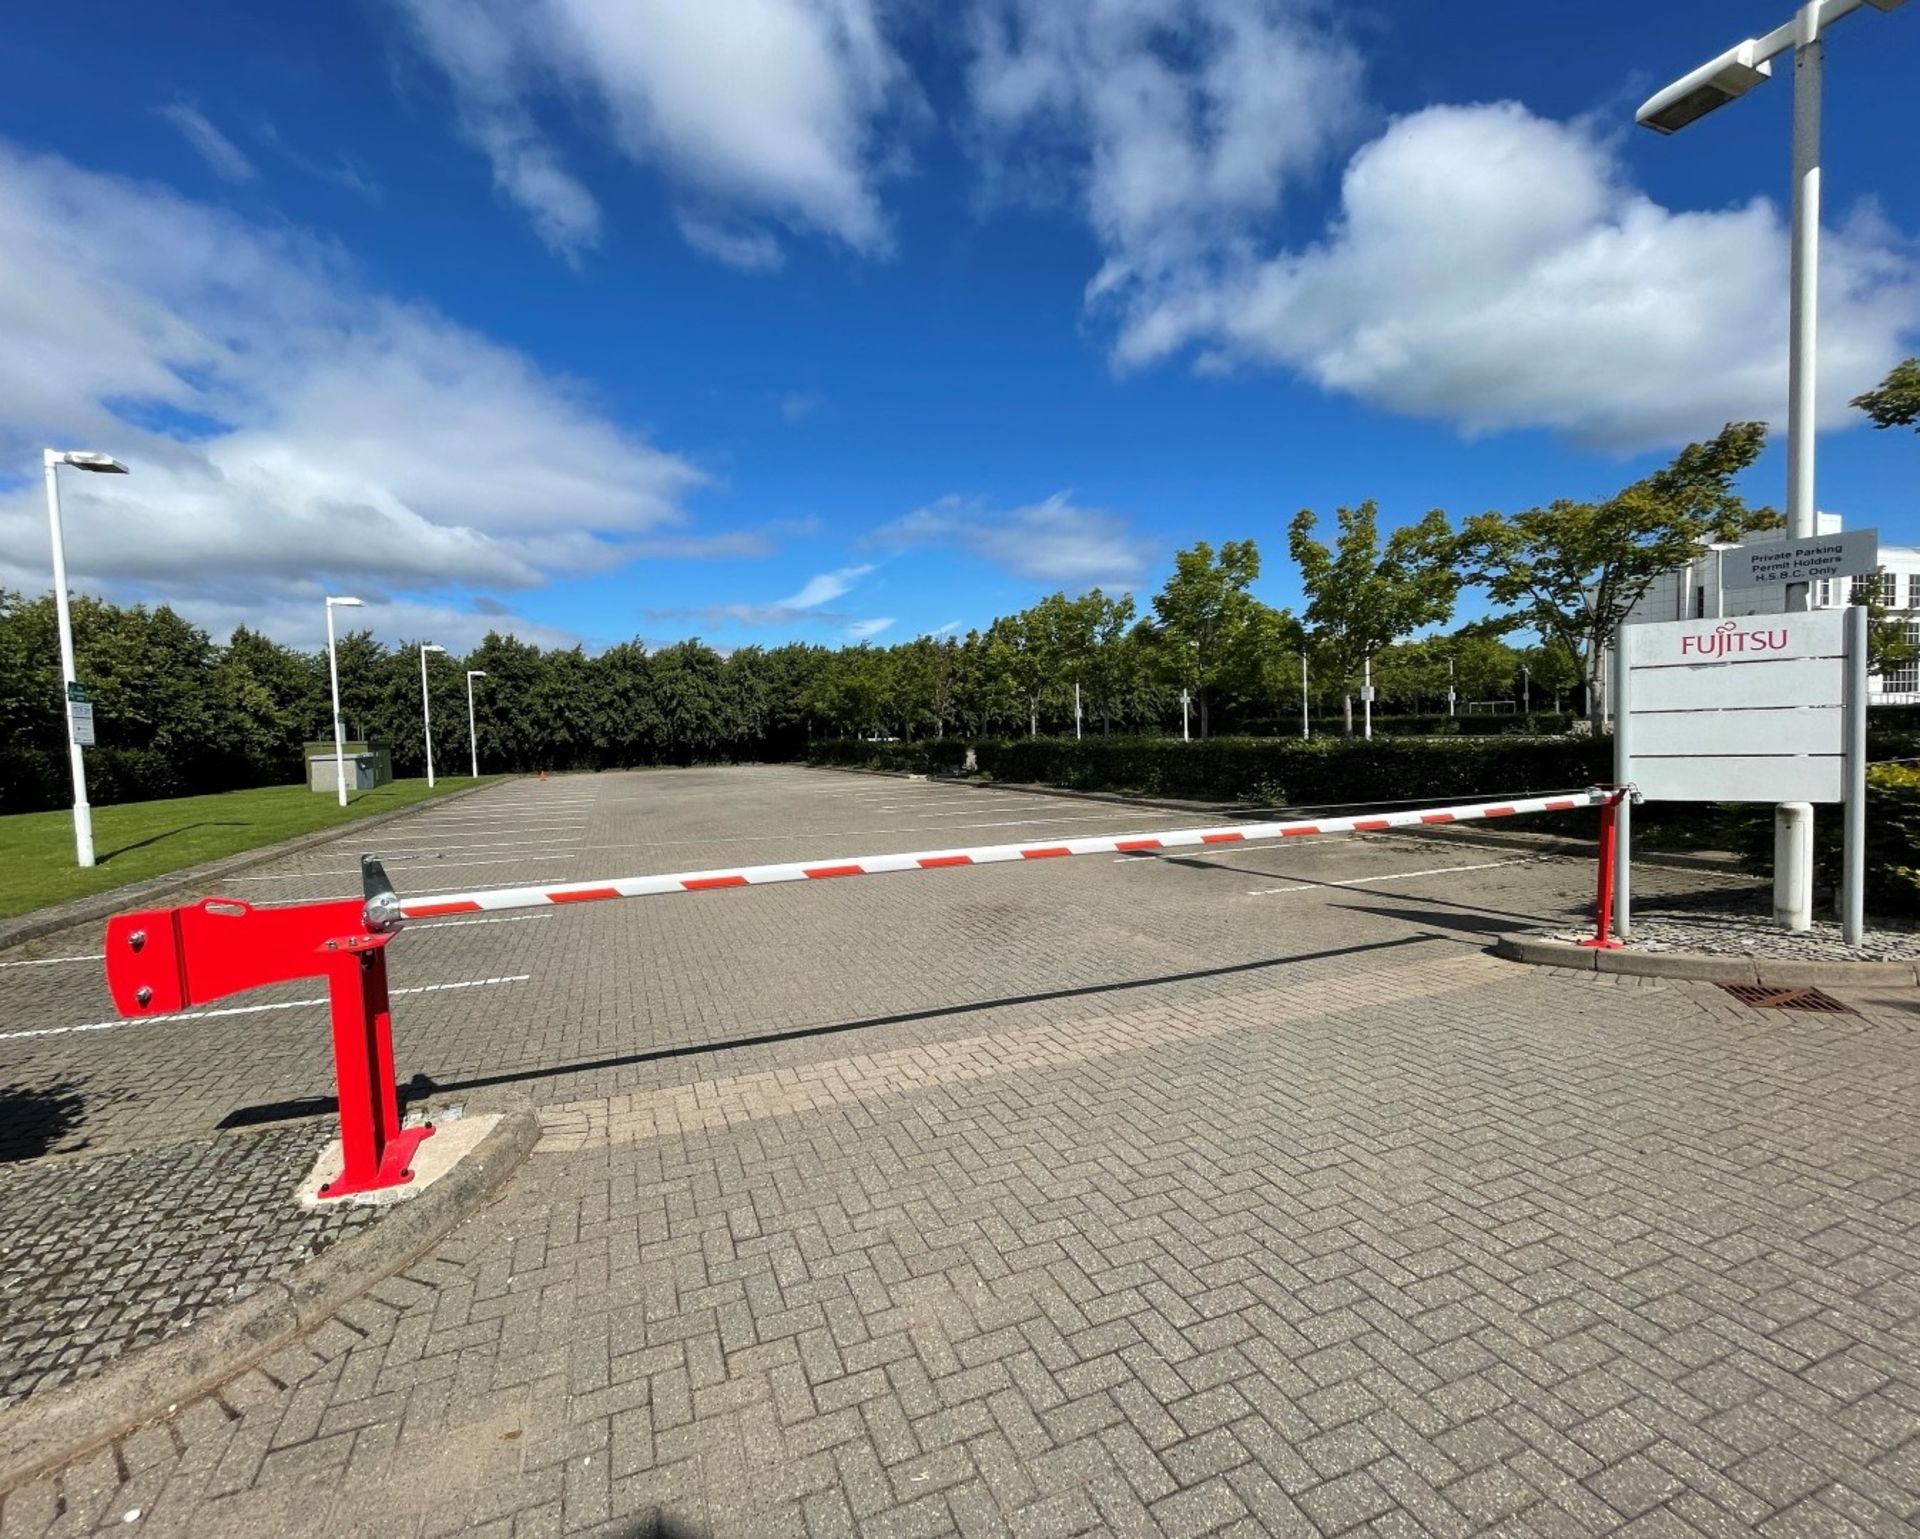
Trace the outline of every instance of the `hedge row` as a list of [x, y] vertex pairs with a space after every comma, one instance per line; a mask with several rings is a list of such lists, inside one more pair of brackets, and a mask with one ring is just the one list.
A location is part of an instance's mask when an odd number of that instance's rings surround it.
[[[1028, 739], [970, 742], [954, 739], [885, 743], [847, 741], [814, 744], [811, 763], [936, 774], [958, 772], [971, 752], [978, 769], [998, 780], [1212, 801], [1328, 807], [1395, 801], [1455, 801], [1565, 789], [1605, 781], [1611, 772], [1611, 744], [1604, 739], [1459, 738], [1295, 741], [1222, 737], [1190, 744], [1166, 739]], [[1867, 900], [1871, 914], [1920, 914], [1920, 767], [1881, 764], [1869, 771]], [[1766, 808], [1720, 807], [1715, 823], [1751, 871], [1772, 870], [1772, 818]], [[1838, 888], [1841, 820], [1832, 808], [1817, 820], [1819, 881]], [[1650, 805], [1635, 820], [1647, 832], [1675, 817], [1697, 825], [1703, 809]]]
[[[177, 757], [146, 748], [94, 748], [86, 750], [86, 775], [90, 804], [101, 806], [228, 790], [251, 783], [243, 765], [196, 765], [199, 777], [190, 781]], [[71, 770], [67, 753], [11, 745], [0, 749], [0, 806], [11, 812], [65, 808], [71, 801]]]
[[[1870, 924], [1877, 915], [1920, 915], [1920, 768], [1896, 765], [1871, 765], [1867, 781], [1865, 900]], [[1733, 824], [1735, 849], [1748, 869], [1764, 874], [1772, 871], [1774, 830], [1771, 812], [1763, 808], [1741, 808]], [[1821, 807], [1815, 811], [1816, 885], [1838, 892], [1842, 873], [1842, 818], [1838, 807]]]
[[927, 773], [959, 770], [971, 749], [977, 769], [999, 780], [1182, 798], [1281, 805], [1328, 806], [1399, 800], [1456, 799], [1564, 789], [1605, 779], [1611, 749], [1590, 739], [1502, 737], [1453, 739], [1299, 740], [1216, 738], [1190, 744], [1163, 738], [1022, 739], [968, 743], [951, 739], [901, 743], [834, 742], [814, 745], [812, 763]]

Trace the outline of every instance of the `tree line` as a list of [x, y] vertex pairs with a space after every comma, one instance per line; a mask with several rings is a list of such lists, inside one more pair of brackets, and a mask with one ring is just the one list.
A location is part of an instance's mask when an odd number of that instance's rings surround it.
[[[720, 651], [696, 639], [654, 649], [631, 641], [589, 656], [581, 647], [545, 649], [493, 632], [468, 654], [429, 658], [436, 767], [460, 773], [468, 760], [465, 672], [484, 670], [475, 693], [475, 737], [483, 770], [508, 771], [799, 757], [813, 739], [854, 736], [899, 738], [1178, 731], [1184, 707], [1194, 733], [1297, 731], [1304, 680], [1311, 709], [1352, 731], [1356, 696], [1370, 684], [1378, 711], [1442, 713], [1449, 698], [1600, 709], [1597, 666], [1622, 619], [1653, 580], [1706, 548], [1779, 523], [1770, 509], [1749, 507], [1731, 487], [1764, 446], [1764, 426], [1736, 423], [1608, 499], [1481, 515], [1454, 527], [1439, 510], [1382, 538], [1373, 502], [1336, 510], [1326, 540], [1316, 513], [1302, 510], [1286, 529], [1306, 601], [1297, 615], [1254, 596], [1263, 556], [1255, 539], [1190, 546], [1143, 609], [1130, 594], [1060, 592], [966, 635], [831, 648], [801, 643]], [[94, 692], [103, 801], [300, 779], [303, 742], [331, 740], [326, 653], [295, 650], [242, 626], [223, 645], [167, 607], [119, 606], [81, 596], [73, 606], [78, 671]], [[63, 800], [65, 736], [52, 598], [0, 592], [0, 796], [13, 811]], [[399, 775], [424, 772], [418, 642], [388, 647], [363, 630], [338, 640], [342, 708], [349, 735], [387, 742]], [[1499, 607], [1495, 614], [1441, 635], [1465, 586], [1482, 587]]]

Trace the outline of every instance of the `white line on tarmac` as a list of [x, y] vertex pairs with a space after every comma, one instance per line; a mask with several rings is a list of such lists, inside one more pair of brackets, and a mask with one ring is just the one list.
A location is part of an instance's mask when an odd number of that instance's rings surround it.
[[383, 860], [390, 863], [403, 861], [410, 857], [424, 857], [437, 860], [451, 854], [463, 854], [479, 850], [514, 849], [578, 844], [586, 842], [584, 835], [565, 838], [469, 844], [441, 848], [423, 847], [408, 847], [377, 851]]
[[0, 968], [11, 968], [97, 961], [104, 960], [104, 953], [71, 956], [33, 959], [0, 963]]
[[[577, 858], [572, 854], [549, 854], [533, 856], [497, 857], [467, 861], [415, 860], [390, 862], [394, 869], [424, 866], [446, 869], [505, 864], [542, 864]], [[260, 882], [334, 878], [358, 874], [358, 867], [348, 870], [335, 869], [293, 872], [273, 875], [236, 876], [224, 880], [232, 882]]]
[[1528, 863], [1537, 857], [1526, 856], [1497, 861], [1381, 875], [1250, 890], [1247, 895], [1256, 896], [1318, 890], [1329, 887], [1358, 887], [1377, 882], [1399, 881], [1446, 874], [1483, 870]]
[[474, 919], [437, 920], [424, 922], [416, 921], [400, 931], [401, 935], [424, 933], [452, 927], [509, 923], [551, 919], [554, 915], [545, 912]]
[[[265, 1004], [127, 1018], [79, 1025], [0, 1033], [0, 1041], [105, 1031], [136, 1024], [169, 1024], [192, 1020], [203, 1020], [326, 1005], [329, 1001], [324, 997], [284, 1001]], [[529, 981], [531, 974], [521, 974], [392, 989], [390, 995], [411, 995], [499, 985]]]

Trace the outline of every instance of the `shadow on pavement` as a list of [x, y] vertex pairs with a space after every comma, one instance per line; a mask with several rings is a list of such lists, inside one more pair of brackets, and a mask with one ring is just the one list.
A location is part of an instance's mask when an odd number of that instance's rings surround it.
[[588, 1531], [580, 1539], [709, 1539], [709, 1531], [700, 1525], [666, 1512], [657, 1510], [643, 1515], [621, 1518]]
[[[464, 1091], [812, 1039], [874, 1028], [964, 1016], [982, 1011], [1076, 998], [1098, 996], [1418, 946], [1451, 937], [1424, 932], [1380, 941], [1178, 972], [927, 1008], [865, 1018], [665, 1047], [550, 1066], [450, 1080], [419, 1073], [400, 1086], [401, 1097], [410, 1104], [441, 1093]], [[217, 1124], [223, 1130], [330, 1113], [335, 1105], [332, 1097], [315, 1097], [236, 1108]]]
[[[1358, 904], [1335, 904], [1331, 907], [1400, 922], [1481, 936], [1495, 936], [1512, 933], [1516, 928], [1539, 921], [1511, 915], [1502, 917], [1497, 910], [1475, 910], [1466, 905], [1451, 905], [1445, 910], [1408, 907], [1380, 907]], [[1445, 901], [1422, 898], [1421, 903]]]
[[78, 1123], [86, 1099], [73, 1081], [60, 1080], [45, 1086], [34, 1087], [16, 1083], [0, 1086], [0, 1164], [33, 1159], [45, 1154]]

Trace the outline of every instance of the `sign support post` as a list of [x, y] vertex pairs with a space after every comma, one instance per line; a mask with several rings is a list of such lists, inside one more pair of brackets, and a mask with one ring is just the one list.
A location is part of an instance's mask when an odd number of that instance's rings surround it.
[[[1615, 714], [1614, 751], [1614, 780], [1616, 787], [1629, 784], [1632, 777], [1633, 736], [1630, 698], [1632, 669], [1627, 660], [1622, 638], [1616, 634], [1612, 655], [1612, 690]], [[1631, 873], [1630, 852], [1632, 796], [1619, 796], [1614, 826], [1614, 934], [1620, 941], [1628, 940], [1631, 932]]]
[[1864, 934], [1864, 903], [1866, 812], [1868, 611], [1864, 605], [1852, 605], [1846, 610], [1845, 785], [1841, 919], [1845, 944], [1858, 946]]

